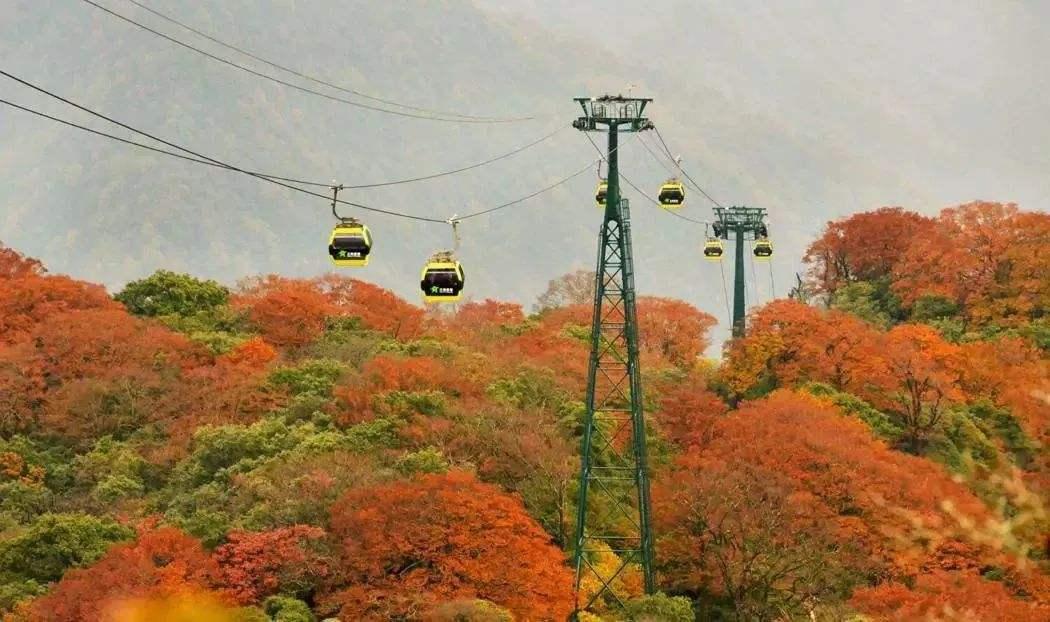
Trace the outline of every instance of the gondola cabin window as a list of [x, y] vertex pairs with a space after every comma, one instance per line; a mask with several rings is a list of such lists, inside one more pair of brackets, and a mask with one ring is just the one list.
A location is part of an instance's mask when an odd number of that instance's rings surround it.
[[368, 246], [363, 235], [338, 235], [333, 242], [333, 256], [338, 259], [361, 258], [368, 254]]
[[432, 295], [453, 295], [458, 294], [462, 286], [458, 275], [454, 269], [447, 269], [445, 270], [436, 270], [428, 271], [424, 279], [426, 293]]

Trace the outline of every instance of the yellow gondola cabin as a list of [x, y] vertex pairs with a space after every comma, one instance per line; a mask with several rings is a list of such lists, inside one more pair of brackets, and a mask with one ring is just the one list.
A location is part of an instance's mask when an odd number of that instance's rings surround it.
[[433, 255], [422, 270], [420, 286], [426, 303], [442, 303], [455, 302], [460, 299], [465, 283], [465, 276], [462, 266], [449, 251]]
[[767, 239], [761, 238], [756, 241], [753, 250], [754, 258], [761, 260], [769, 260], [773, 253], [771, 242]]
[[607, 203], [608, 185], [607, 180], [603, 179], [598, 183], [595, 196], [596, 204], [597, 208], [604, 208]]
[[662, 207], [672, 209], [681, 207], [684, 202], [685, 196], [685, 187], [681, 182], [675, 179], [670, 179], [661, 186], [658, 196], [658, 200]]
[[719, 261], [722, 257], [724, 253], [724, 247], [722, 241], [716, 238], [709, 238], [704, 245], [703, 254], [705, 258], [711, 261]]
[[367, 266], [372, 244], [371, 234], [367, 226], [354, 220], [346, 220], [336, 225], [333, 229], [329, 239], [328, 252], [334, 264], [340, 267], [360, 267]]

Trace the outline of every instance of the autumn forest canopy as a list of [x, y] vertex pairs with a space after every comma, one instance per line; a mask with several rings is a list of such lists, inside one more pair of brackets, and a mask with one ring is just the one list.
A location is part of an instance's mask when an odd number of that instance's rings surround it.
[[[574, 272], [552, 282], [534, 306], [488, 300], [428, 311], [366, 281], [335, 274], [301, 279], [266, 274], [228, 285], [162, 270], [110, 294], [101, 286], [54, 274], [16, 249], [0, 246], [0, 618], [5, 622], [183, 621], [236, 622], [565, 620], [574, 608], [572, 551], [592, 311], [593, 273]], [[1042, 622], [1050, 618], [1050, 453], [1050, 215], [1000, 203], [974, 202], [926, 216], [892, 206], [829, 222], [805, 252], [806, 274], [791, 296], [752, 309], [745, 335], [726, 343], [720, 362], [702, 358], [717, 319], [680, 300], [642, 296], [637, 301], [651, 480], [658, 594], [645, 596], [641, 576], [631, 566], [614, 580], [624, 603], [603, 597], [581, 620], [918, 621]], [[628, 532], [619, 513], [597, 509], [603, 531]], [[612, 548], [590, 553], [591, 564], [615, 568], [620, 559]], [[584, 580], [583, 597], [600, 587]]]

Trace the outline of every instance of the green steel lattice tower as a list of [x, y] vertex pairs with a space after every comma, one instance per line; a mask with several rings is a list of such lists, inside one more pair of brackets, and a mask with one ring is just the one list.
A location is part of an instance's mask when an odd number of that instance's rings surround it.
[[745, 331], [745, 319], [746, 311], [745, 292], [744, 255], [745, 243], [748, 239], [755, 240], [766, 235], [765, 217], [767, 211], [763, 208], [756, 208], [733, 206], [728, 208], [720, 207], [713, 208], [716, 219], [715, 236], [728, 240], [730, 233], [734, 234], [735, 247], [734, 260], [734, 286], [732, 332], [734, 338], [743, 336]]
[[[599, 98], [576, 98], [585, 113], [572, 124], [580, 131], [606, 131], [608, 135], [608, 174], [606, 204], [599, 239], [585, 415], [574, 548], [576, 611], [584, 611], [600, 598], [623, 604], [622, 595], [617, 594], [613, 583], [627, 570], [642, 572], [646, 593], [654, 592], [653, 557], [645, 430], [640, 372], [629, 207], [627, 200], [621, 198], [618, 169], [618, 139], [621, 132], [639, 132], [653, 127], [642, 115], [650, 99], [606, 95]], [[588, 598], [582, 598], [581, 583], [593, 576], [600, 588]], [[596, 563], [597, 556], [611, 550], [621, 561], [614, 565]]]

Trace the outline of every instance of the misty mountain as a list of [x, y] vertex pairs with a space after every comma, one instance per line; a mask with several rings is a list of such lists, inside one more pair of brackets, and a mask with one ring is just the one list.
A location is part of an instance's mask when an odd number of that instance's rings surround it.
[[1050, 60], [1043, 26], [1050, 17], [1050, 7], [1040, 2], [959, 3], [946, 0], [903, 1], [888, 3], [834, 3], [800, 0], [772, 3], [752, 0], [730, 3], [664, 0], [641, 3], [605, 3], [602, 12], [585, 2], [567, 6], [556, 0], [478, 0], [480, 5], [606, 45], [612, 43], [623, 58], [649, 58], [669, 76], [687, 85], [702, 83], [719, 92], [742, 115], [758, 113], [775, 119], [785, 132], [819, 142], [829, 155], [860, 158], [887, 176], [882, 180], [857, 178], [855, 169], [826, 169], [826, 183], [850, 185], [865, 208], [870, 202], [903, 203], [924, 210], [981, 196], [1037, 204], [1050, 198], [1050, 186], [1042, 173], [1050, 164], [1050, 158], [1042, 147], [1050, 138], [1045, 94], [1050, 86]]
[[[1047, 162], [1035, 146], [1046, 143], [1045, 98], [1027, 97], [1047, 82], [1046, 61], [1036, 58], [1035, 8], [1019, 3], [947, 11], [945, 19], [917, 4], [899, 12], [862, 8], [764, 8], [759, 2], [725, 5], [685, 2], [563, 4], [559, 2], [280, 0], [264, 6], [245, 0], [151, 0], [147, 4], [265, 57], [368, 93], [408, 104], [477, 115], [538, 117], [523, 123], [452, 124], [386, 115], [296, 92], [197, 55], [75, 0], [14, 0], [0, 7], [0, 49], [6, 70], [128, 123], [238, 166], [299, 178], [355, 184], [418, 176], [467, 165], [510, 150], [564, 126], [553, 138], [516, 156], [464, 174], [416, 184], [345, 192], [342, 198], [385, 209], [444, 219], [511, 201], [560, 180], [595, 159], [593, 147], [568, 124], [580, 113], [571, 97], [625, 91], [656, 98], [649, 114], [693, 177], [723, 203], [768, 207], [777, 255], [774, 273], [754, 272], [751, 302], [786, 292], [804, 246], [828, 218], [856, 210], [898, 202], [926, 212], [975, 197], [1039, 201]], [[257, 273], [316, 274], [330, 269], [324, 247], [333, 220], [326, 202], [249, 178], [137, 150], [4, 108], [0, 110], [0, 240], [46, 262], [53, 269], [114, 287], [163, 267], [231, 281]], [[469, 295], [532, 302], [552, 277], [594, 263], [599, 212], [593, 207], [594, 173], [588, 172], [526, 203], [462, 223], [462, 256], [470, 274]], [[703, 229], [669, 217], [630, 189], [638, 284], [643, 293], [681, 297], [724, 320], [726, 313], [719, 267], [700, 260]], [[419, 267], [431, 252], [451, 245], [450, 227], [346, 210], [370, 224], [376, 241], [372, 264], [359, 275], [416, 301]], [[276, 76], [277, 72], [173, 26], [123, 0], [99, 3], [194, 45]], [[670, 172], [631, 138], [620, 152], [624, 175], [652, 192]], [[0, 78], [2, 97], [129, 138], [133, 136]], [[685, 210], [693, 218], [708, 219], [710, 205], [693, 192]]]

